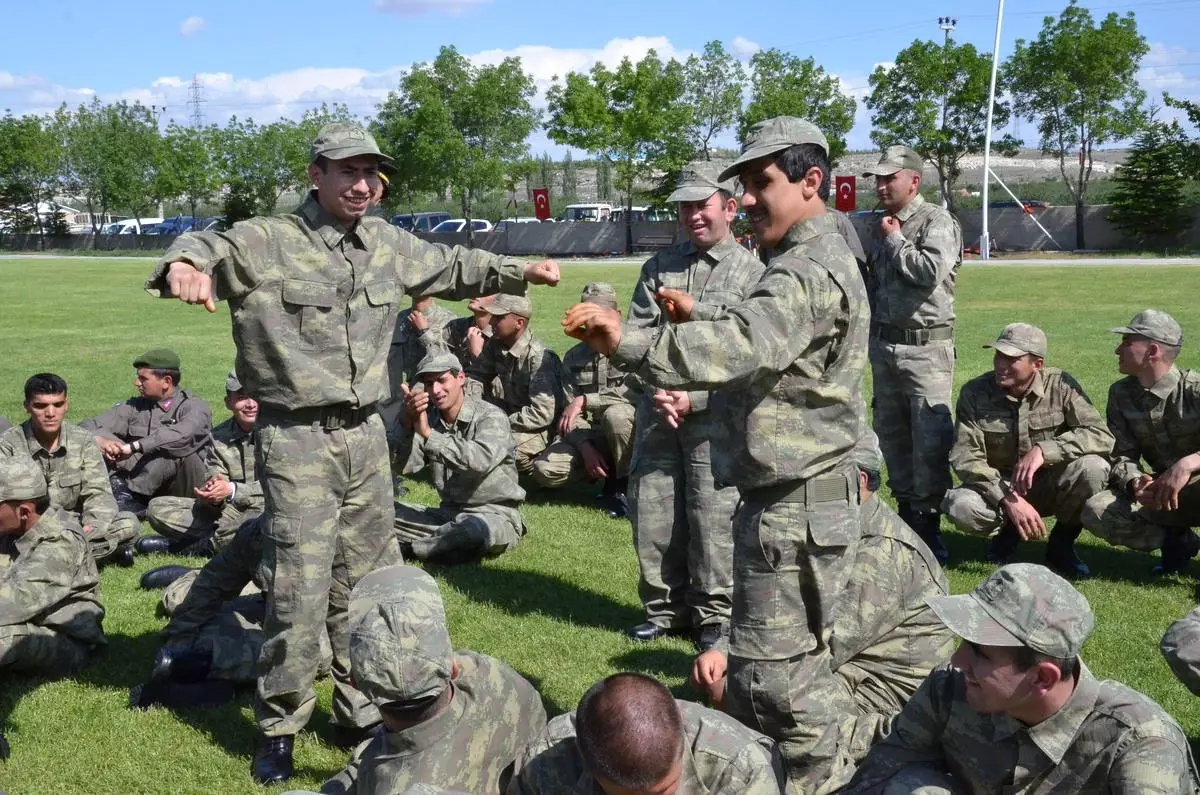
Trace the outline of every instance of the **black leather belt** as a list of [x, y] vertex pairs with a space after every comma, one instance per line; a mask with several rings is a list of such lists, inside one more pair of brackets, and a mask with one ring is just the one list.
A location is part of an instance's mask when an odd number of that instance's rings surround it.
[[779, 502], [803, 502], [810, 506], [817, 503], [832, 502], [857, 502], [859, 492], [857, 474], [837, 472], [822, 475], [805, 480], [794, 481], [742, 492], [741, 497], [744, 502], [750, 504], [767, 505]]
[[306, 407], [288, 410], [265, 406], [260, 409], [260, 414], [266, 421], [278, 424], [299, 425], [313, 425], [325, 430], [332, 430], [355, 427], [365, 421], [376, 412], [376, 405], [352, 406], [344, 403], [317, 407]]
[[890, 344], [923, 345], [937, 341], [953, 340], [954, 334], [954, 326], [946, 326], [923, 329], [906, 329], [884, 324], [877, 324], [872, 330], [872, 336]]

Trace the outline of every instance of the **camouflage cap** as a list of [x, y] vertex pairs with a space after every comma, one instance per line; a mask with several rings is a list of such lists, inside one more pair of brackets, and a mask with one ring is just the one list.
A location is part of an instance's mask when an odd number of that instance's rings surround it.
[[593, 282], [586, 285], [582, 291], [580, 301], [586, 303], [592, 303], [612, 309], [617, 309], [617, 299], [615, 289], [611, 284], [604, 282]]
[[876, 165], [868, 167], [864, 172], [864, 176], [879, 176], [890, 175], [905, 169], [915, 171], [919, 173], [923, 170], [924, 160], [916, 151], [906, 146], [896, 145], [885, 149]]
[[0, 456], [0, 502], [20, 500], [37, 500], [49, 495], [46, 479], [40, 467], [30, 458], [19, 456]]
[[515, 314], [528, 319], [532, 314], [532, 305], [530, 299], [524, 296], [518, 296], [498, 293], [492, 301], [482, 304], [480, 308], [491, 315], [498, 316], [509, 314]]
[[1183, 335], [1181, 326], [1172, 316], [1162, 310], [1146, 309], [1134, 316], [1127, 326], [1109, 329], [1112, 333], [1141, 336], [1156, 342], [1171, 346], [1183, 346]]
[[389, 166], [393, 164], [393, 159], [381, 152], [373, 136], [364, 128], [356, 123], [337, 122], [324, 125], [310, 147], [310, 164], [322, 156], [330, 160], [341, 160], [363, 155], [371, 155], [379, 158], [381, 164]]
[[992, 348], [1007, 356], [1014, 357], [1030, 354], [1045, 359], [1047, 354], [1047, 340], [1043, 331], [1038, 327], [1024, 323], [1014, 323], [1006, 326], [995, 342], [984, 344], [982, 348]]
[[225, 389], [226, 389], [227, 394], [231, 394], [244, 391], [243, 385], [236, 375], [236, 371], [231, 371], [227, 376]]
[[136, 358], [133, 362], [133, 368], [147, 368], [153, 370], [181, 370], [181, 363], [178, 354], [171, 350], [165, 349], [153, 349]]
[[447, 372], [453, 372], [458, 373], [463, 371], [462, 364], [454, 354], [444, 350], [435, 350], [420, 360], [415, 374], [419, 376], [427, 374], [439, 374]]
[[855, 463], [860, 469], [877, 472], [882, 469], [882, 457], [878, 437], [872, 429], [866, 428], [864, 433], [855, 446], [853, 451]]
[[968, 641], [987, 646], [1025, 646], [1037, 652], [1064, 659], [1076, 657], [1094, 627], [1094, 616], [1087, 599], [1067, 581], [1044, 566], [1025, 563], [1003, 565], [969, 594], [928, 598], [927, 603], [950, 630]]
[[674, 190], [667, 198], [667, 202], [694, 202], [706, 200], [718, 190], [724, 190], [731, 194], [737, 192], [733, 179], [719, 180], [720, 169], [714, 164], [708, 161], [695, 161], [687, 164], [682, 168]]
[[451, 680], [454, 655], [447, 629], [443, 603], [436, 582], [418, 567], [399, 565], [375, 570], [359, 581], [351, 593], [349, 612], [349, 654], [352, 674], [359, 690], [375, 701], [409, 703], [439, 695]]
[[809, 143], [819, 145], [828, 155], [829, 145], [824, 134], [811, 122], [803, 118], [788, 116], [781, 116], [759, 122], [750, 128], [743, 143], [740, 155], [731, 166], [723, 170], [718, 176], [718, 181], [724, 181], [737, 176], [743, 165], [756, 159], [777, 153], [794, 145]]

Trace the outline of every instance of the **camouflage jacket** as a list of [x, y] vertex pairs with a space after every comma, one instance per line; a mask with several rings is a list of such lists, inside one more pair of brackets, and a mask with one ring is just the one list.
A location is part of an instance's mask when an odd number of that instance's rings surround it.
[[[473, 315], [466, 317], [456, 317], [442, 326], [440, 339], [443, 346], [456, 356], [466, 371], [475, 367], [476, 359], [471, 353], [467, 342], [469, 329], [476, 325]], [[491, 337], [491, 328], [489, 326], [481, 330], [485, 337]]]
[[31, 421], [27, 421], [0, 434], [0, 455], [28, 455], [41, 469], [46, 479], [52, 504], [73, 514], [81, 525], [89, 525], [95, 529], [105, 529], [119, 511], [112, 493], [107, 471], [101, 452], [92, 433], [76, 425], [64, 422], [60, 429], [58, 445], [52, 453], [43, 448], [34, 435]]
[[1114, 383], [1110, 388], [1107, 407], [1107, 424], [1114, 436], [1112, 482], [1126, 487], [1143, 473], [1140, 462], [1144, 460], [1153, 474], [1161, 474], [1181, 458], [1200, 451], [1200, 373], [1174, 367], [1149, 389], [1142, 388], [1136, 378], [1131, 376]]
[[950, 463], [964, 485], [977, 491], [994, 507], [1004, 498], [1001, 482], [1008, 479], [1019, 460], [1035, 446], [1040, 447], [1048, 467], [1092, 454], [1106, 457], [1112, 452], [1113, 436], [1079, 383], [1071, 376], [1056, 368], [1047, 367], [1036, 373], [1031, 387], [1021, 399], [1012, 398], [996, 384], [993, 373], [985, 373], [969, 381], [961, 390], [957, 404], [956, 438], [950, 454]]
[[255, 468], [255, 450], [257, 443], [257, 435], [254, 430], [248, 433], [241, 428], [234, 418], [230, 418], [213, 428], [212, 435], [214, 444], [209, 466], [208, 477], [223, 477], [234, 485], [234, 493], [231, 500], [233, 506], [241, 510], [262, 510], [264, 506], [261, 483], [257, 479]]
[[320, 792], [330, 795], [386, 795], [403, 792], [410, 786], [425, 784], [482, 795], [497, 795], [506, 789], [518, 753], [544, 729], [547, 719], [538, 691], [516, 671], [496, 659], [469, 651], [455, 651], [460, 673], [453, 682], [454, 696], [446, 709], [421, 724], [398, 732], [380, 731], [357, 749], [343, 772], [323, 785]]
[[526, 330], [511, 347], [505, 347], [494, 337], [487, 340], [481, 355], [467, 371], [471, 382], [468, 386], [471, 395], [481, 396], [504, 411], [514, 432], [531, 433], [552, 430], [562, 408], [561, 364], [557, 355], [536, 338], [530, 330]]
[[429, 321], [429, 328], [422, 330], [415, 328], [411, 323], [412, 307], [399, 313], [388, 354], [387, 363], [389, 383], [389, 395], [394, 399], [402, 399], [399, 385], [414, 383], [417, 366], [429, 351], [431, 345], [435, 345], [441, 340], [444, 326], [456, 318], [453, 313], [441, 306], [434, 304], [426, 314]]
[[507, 419], [498, 408], [467, 394], [455, 422], [447, 424], [436, 407], [429, 408], [430, 437], [425, 439], [401, 426], [404, 432], [395, 448], [396, 459], [403, 464], [403, 474], [415, 474], [428, 466], [432, 482], [445, 508], [474, 507], [499, 504], [515, 508], [525, 499], [525, 490], [519, 486], [514, 454], [516, 445]]
[[171, 619], [164, 631], [166, 645], [183, 648], [189, 645], [193, 637], [212, 619], [218, 615], [224, 605], [241, 594], [246, 585], [253, 582], [262, 589], [269, 580], [269, 572], [265, 567], [262, 553], [263, 545], [260, 521], [245, 522], [237, 531], [232, 540], [201, 568], [187, 594], [171, 614]]
[[867, 357], [869, 314], [861, 276], [832, 216], [825, 214], [794, 225], [748, 298], [727, 308], [718, 319], [643, 329], [627, 327], [612, 361], [664, 389], [719, 389], [723, 421], [714, 425], [713, 470], [717, 485], [733, 485], [744, 491], [807, 479], [830, 470], [849, 458], [866, 422], [862, 383]]
[[[655, 329], [670, 322], [655, 297], [659, 286], [687, 291], [697, 302], [693, 320], [712, 320], [729, 306], [743, 302], [758, 282], [764, 270], [764, 265], [732, 238], [728, 238], [705, 251], [700, 251], [691, 240], [674, 245], [657, 253], [645, 262], [633, 291], [626, 327], [642, 329]], [[691, 390], [689, 394], [692, 414], [699, 414], [708, 410], [709, 390]], [[642, 410], [649, 409], [654, 387], [643, 384], [635, 375], [628, 384], [633, 391], [645, 393]]]
[[611, 365], [608, 358], [597, 353], [585, 343], [580, 343], [569, 349], [562, 361], [564, 401], [569, 403], [581, 395], [586, 398], [584, 416], [591, 420], [602, 414], [604, 410], [613, 405], [631, 403], [632, 390], [626, 383], [628, 374]]
[[337, 405], [368, 406], [388, 397], [386, 361], [402, 295], [429, 295], [458, 299], [499, 292], [524, 294], [524, 262], [483, 251], [428, 243], [379, 218], [366, 217], [349, 230], [320, 206], [313, 192], [294, 213], [245, 221], [226, 232], [188, 233], [177, 238], [145, 284], [151, 295], [170, 296], [165, 277], [171, 261], [185, 261], [213, 277], [218, 297], [229, 301], [237, 356], [235, 370], [246, 391], [267, 406], [278, 410]]
[[143, 397], [132, 397], [101, 415], [84, 420], [79, 426], [97, 435], [104, 436], [125, 442], [140, 441], [141, 455], [159, 454], [166, 457], [181, 458], [207, 448], [211, 443], [211, 411], [207, 403], [185, 389], [179, 389], [171, 398], [156, 402]]
[[927, 202], [919, 194], [894, 216], [901, 222], [901, 231], [883, 237], [876, 222], [868, 250], [868, 265], [874, 289], [873, 320], [878, 323], [906, 329], [916, 329], [952, 325], [955, 319], [954, 304], [955, 283], [962, 256], [962, 235], [958, 219], [939, 206]]
[[98, 599], [99, 576], [81, 529], [75, 519], [58, 507], [52, 507], [21, 537], [0, 537], [0, 626], [31, 624], [58, 632], [84, 644], [101, 645], [106, 643], [102, 628], [104, 609]]
[[1114, 681], [1098, 681], [1082, 663], [1074, 692], [1055, 715], [1030, 727], [1002, 713], [979, 714], [966, 702], [964, 673], [951, 668], [939, 668], [931, 674], [894, 722], [891, 734], [873, 747], [852, 782], [841, 792], [855, 794], [885, 793], [888, 780], [907, 765], [931, 765], [948, 773], [956, 782], [955, 792], [977, 795], [1017, 795], [1119, 793], [1145, 795], [1175, 795], [1200, 791], [1187, 739], [1180, 727], [1160, 706], [1142, 694]]
[[[681, 776], [676, 792], [692, 795], [777, 795], [784, 791], [785, 775], [782, 762], [770, 738], [746, 727], [724, 714], [692, 702], [676, 700], [683, 719], [684, 745]], [[575, 714], [567, 713], [551, 720], [542, 735], [522, 753], [518, 771], [508, 789], [508, 795], [602, 795], [602, 790], [585, 768], [575, 740]]]

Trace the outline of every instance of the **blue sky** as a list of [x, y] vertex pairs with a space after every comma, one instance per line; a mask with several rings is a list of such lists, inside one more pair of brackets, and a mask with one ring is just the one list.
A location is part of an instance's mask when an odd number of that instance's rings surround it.
[[[232, 113], [265, 121], [296, 116], [322, 101], [345, 101], [357, 113], [370, 114], [411, 63], [433, 59], [441, 45], [452, 45], [479, 63], [519, 54], [543, 91], [555, 74], [588, 69], [597, 59], [616, 64], [622, 56], [640, 57], [650, 47], [681, 60], [715, 38], [746, 59], [757, 49], [775, 47], [815, 60], [842, 80], [846, 90], [861, 99], [871, 71], [917, 38], [941, 39], [938, 16], [957, 16], [955, 38], [991, 51], [997, 6], [993, 0], [815, 3], [798, 0], [759, 0], [755, 3], [606, 0], [602, 2], [511, 0], [291, 0], [287, 4], [260, 0], [157, 1], [129, 0], [103, 6], [80, 0], [52, 0], [46, 3], [4, 3], [6, 42], [0, 57], [0, 106], [18, 114], [46, 112], [64, 101], [73, 106], [98, 94], [104, 101], [124, 98], [167, 107], [166, 116], [183, 121], [189, 116], [188, 85], [196, 74], [203, 87], [205, 119], [221, 123]], [[1200, 0], [1151, 0], [1121, 3], [1097, 0], [1083, 4], [1099, 17], [1111, 11], [1135, 11], [1140, 29], [1152, 47], [1139, 77], [1154, 99], [1165, 89], [1179, 96], [1200, 100], [1200, 47], [1193, 34], [1200, 25]], [[1007, 55], [1018, 37], [1034, 38], [1044, 16], [1058, 14], [1066, 3], [1049, 0], [1007, 0], [1000, 52]], [[849, 139], [853, 148], [869, 148], [870, 116], [860, 104], [858, 122]], [[530, 142], [534, 152], [561, 152], [539, 134]]]

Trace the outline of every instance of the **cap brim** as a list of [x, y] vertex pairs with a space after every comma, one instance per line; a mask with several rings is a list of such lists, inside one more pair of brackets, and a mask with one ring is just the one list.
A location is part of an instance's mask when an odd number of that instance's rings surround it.
[[667, 202], [691, 202], [704, 201], [717, 192], [718, 188], [699, 186], [697, 187], [686, 187], [677, 189], [667, 197]]
[[727, 168], [718, 176], [718, 181], [723, 182], [737, 176], [744, 165], [755, 160], [774, 154], [789, 148], [792, 143], [777, 143], [753, 148], [744, 152]]
[[1129, 335], [1144, 336], [1140, 332], [1128, 327], [1109, 328], [1110, 333]]
[[956, 635], [971, 642], [985, 646], [995, 646], [1012, 647], [1026, 645], [995, 620], [972, 594], [935, 597], [925, 599], [928, 605], [943, 623]]
[[1027, 354], [1036, 355], [1041, 355], [1034, 352], [1025, 350], [1009, 343], [996, 341], [998, 342], [990, 343], [981, 346], [984, 348], [992, 348], [1009, 357], [1019, 357]]
[[501, 316], [512, 313], [512, 311], [507, 309], [495, 307], [493, 304], [489, 303], [479, 307], [479, 311], [483, 311], [490, 315], [497, 316]]
[[329, 160], [343, 160], [359, 156], [372, 156], [378, 158], [381, 164], [390, 168], [394, 163], [394, 159], [380, 152], [372, 150], [366, 147], [356, 145], [330, 149], [319, 154]]
[[880, 163], [866, 168], [863, 173], [863, 177], [872, 176], [885, 176], [893, 174], [903, 169], [903, 166], [892, 163]]
[[420, 376], [427, 374], [440, 374], [448, 372], [463, 372], [462, 364], [454, 366], [449, 366], [433, 368], [426, 368], [417, 370], [415, 375]]

